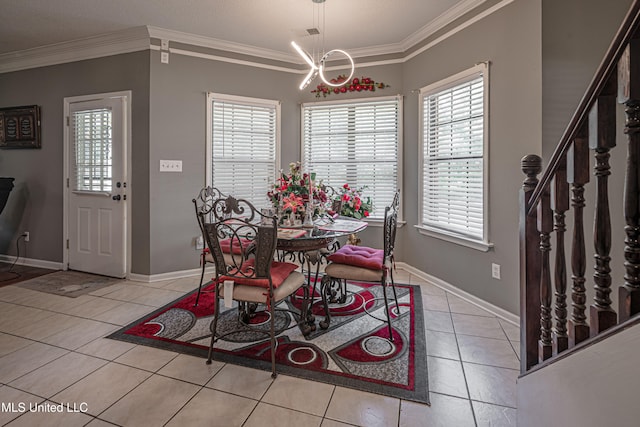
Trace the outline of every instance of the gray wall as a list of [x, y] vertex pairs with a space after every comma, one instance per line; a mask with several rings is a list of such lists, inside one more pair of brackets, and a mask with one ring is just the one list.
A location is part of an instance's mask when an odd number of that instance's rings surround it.
[[0, 253], [15, 255], [15, 239], [24, 231], [30, 231], [30, 241], [27, 245], [27, 253], [20, 253], [30, 259], [63, 262], [63, 99], [67, 97], [126, 90], [132, 90], [132, 135], [133, 175], [131, 179], [133, 218], [133, 244], [132, 265], [137, 268], [148, 263], [148, 220], [149, 208], [144, 196], [137, 198], [139, 194], [146, 195], [148, 186], [149, 51], [133, 53], [8, 73], [0, 74], [0, 107], [36, 104], [41, 106], [42, 121], [42, 148], [25, 150], [0, 150], [0, 175], [14, 177], [15, 187], [0, 218]]
[[[402, 230], [403, 261], [425, 272], [513, 313], [518, 313], [519, 290], [518, 225], [518, 193], [523, 176], [520, 170], [520, 159], [527, 153], [541, 153], [541, 1], [516, 1], [451, 37], [408, 62], [405, 67], [404, 82], [406, 90], [405, 115], [405, 165], [404, 178], [406, 219], [409, 225]], [[489, 239], [495, 247], [487, 253], [419, 234], [413, 225], [418, 223], [418, 153], [418, 95], [409, 92], [469, 68], [478, 62], [490, 60], [489, 104], [489, 222], [490, 226]], [[491, 279], [491, 263], [501, 264], [501, 280]]]
[[595, 73], [633, 0], [620, 0], [605, 2], [601, 0], [542, 0], [543, 92], [543, 152], [545, 160], [550, 158]]
[[[211, 92], [277, 100], [281, 100], [282, 122], [282, 161], [284, 165], [299, 158], [299, 115], [297, 101], [298, 91], [294, 83], [298, 75], [179, 55], [171, 55], [169, 64], [161, 64], [158, 51], [151, 54], [150, 141], [150, 182], [149, 195], [151, 212], [150, 225], [150, 242], [151, 252], [150, 273], [155, 274], [194, 268], [198, 268], [198, 257], [192, 240], [199, 233], [191, 201], [205, 183], [206, 113], [206, 92]], [[161, 159], [183, 160], [183, 173], [159, 173], [159, 163]]]

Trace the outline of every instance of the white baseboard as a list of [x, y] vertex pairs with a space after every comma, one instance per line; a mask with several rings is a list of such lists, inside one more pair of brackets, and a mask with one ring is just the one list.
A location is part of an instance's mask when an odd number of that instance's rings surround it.
[[[39, 268], [42, 268], [56, 270], [65, 270], [63, 262], [55, 262], [43, 260], [33, 259], [20, 257], [17, 261], [15, 265], [21, 265]], [[0, 254], [0, 261], [8, 263], [13, 264], [16, 259], [15, 256]]]
[[[401, 268], [462, 299], [481, 308], [514, 325], [520, 326], [520, 317], [467, 292], [462, 290], [443, 280], [422, 271], [403, 262], [396, 262], [397, 267]], [[185, 270], [149, 275], [130, 273], [127, 278], [128, 280], [149, 283], [167, 280], [172, 280], [195, 276], [199, 276], [201, 272], [200, 268]], [[42, 268], [60, 270], [65, 270], [63, 263], [50, 261], [26, 258], [20, 258], [15, 264]], [[16, 257], [0, 254], [0, 262], [13, 263]], [[205, 270], [205, 279], [213, 277], [215, 273], [214, 267], [210, 267]]]
[[485, 310], [506, 321], [516, 326], [520, 326], [520, 318], [516, 315], [467, 292], [458, 288], [447, 282], [434, 276], [428, 274], [403, 262], [396, 262], [397, 267], [405, 270], [458, 297]]
[[[128, 275], [128, 280], [149, 283], [167, 280], [172, 280], [195, 276], [199, 276], [201, 273], [201, 268], [184, 270], [151, 275], [145, 275], [132, 273]], [[205, 268], [205, 275], [204, 280], [205, 282], [212, 278], [215, 273], [215, 269], [213, 267]]]

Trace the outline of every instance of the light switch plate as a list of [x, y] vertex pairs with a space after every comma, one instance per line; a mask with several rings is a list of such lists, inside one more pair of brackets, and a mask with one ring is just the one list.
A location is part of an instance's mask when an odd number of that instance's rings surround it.
[[160, 160], [160, 172], [182, 172], [182, 161], [180, 160]]
[[169, 62], [169, 53], [167, 52], [161, 52], [161, 63], [168, 64]]
[[501, 278], [501, 268], [499, 264], [492, 263], [492, 278], [500, 280]]

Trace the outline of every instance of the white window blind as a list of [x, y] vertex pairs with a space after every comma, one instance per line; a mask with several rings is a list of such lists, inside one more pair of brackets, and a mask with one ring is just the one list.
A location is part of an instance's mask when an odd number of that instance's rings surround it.
[[111, 109], [104, 108], [79, 111], [74, 112], [71, 116], [71, 126], [75, 143], [75, 162], [73, 175], [75, 176], [74, 191], [108, 192], [112, 191], [112, 113]]
[[258, 208], [270, 206], [267, 194], [275, 180], [276, 162], [278, 148], [279, 104], [274, 101], [266, 101], [247, 98], [229, 98], [213, 95], [210, 100], [211, 104], [211, 184], [226, 194], [249, 200]]
[[484, 76], [476, 71], [465, 78], [447, 86], [422, 92], [423, 148], [424, 155], [422, 173], [423, 198], [422, 205], [422, 225], [478, 241], [486, 242], [485, 205], [485, 99]]
[[358, 101], [334, 103], [324, 102], [303, 105], [303, 160], [308, 170], [315, 173], [318, 179], [338, 190], [347, 182], [352, 188], [366, 187], [363, 193], [364, 198], [371, 197], [374, 207], [371, 218], [383, 218], [385, 206], [391, 205], [394, 194], [398, 188], [401, 113], [401, 97], [387, 97]]

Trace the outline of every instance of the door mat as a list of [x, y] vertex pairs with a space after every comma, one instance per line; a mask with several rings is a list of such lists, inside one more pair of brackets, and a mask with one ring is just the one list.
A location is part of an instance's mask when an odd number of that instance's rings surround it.
[[0, 263], [0, 287], [2, 287], [25, 281], [40, 276], [58, 271], [54, 269], [47, 269], [22, 265], [14, 265], [6, 263]]
[[114, 284], [123, 280], [115, 278], [74, 271], [57, 271], [55, 272], [17, 283], [16, 286], [42, 292], [65, 296], [74, 298]]

